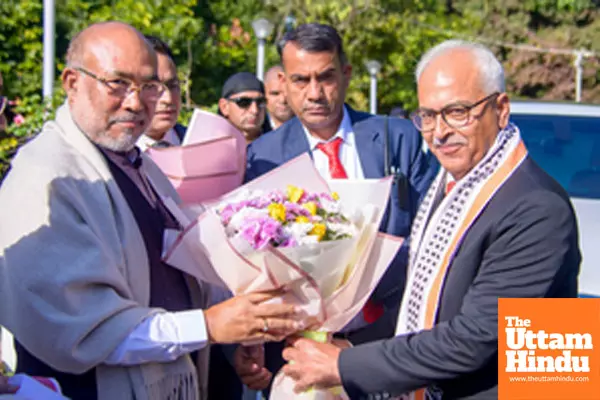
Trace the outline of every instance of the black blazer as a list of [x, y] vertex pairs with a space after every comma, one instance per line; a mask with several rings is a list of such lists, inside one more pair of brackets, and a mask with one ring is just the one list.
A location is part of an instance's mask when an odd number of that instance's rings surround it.
[[178, 123], [177, 122], [173, 128], [181, 143], [183, 140], [187, 130], [187, 127], [182, 125]]
[[575, 215], [567, 193], [528, 156], [514, 173], [497, 192], [466, 235], [450, 266], [441, 295], [436, 324], [432, 329], [367, 344], [342, 351], [339, 362], [339, 368], [345, 389], [352, 399], [386, 398], [425, 387], [435, 387], [443, 393], [443, 399], [497, 399], [498, 325], [497, 302], [498, 297], [518, 298], [578, 297], [578, 277], [581, 259]]

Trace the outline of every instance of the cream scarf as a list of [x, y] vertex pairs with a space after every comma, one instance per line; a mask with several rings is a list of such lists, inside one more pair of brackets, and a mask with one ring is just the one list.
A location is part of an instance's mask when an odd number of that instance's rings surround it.
[[[446, 275], [450, 267], [454, 256], [466, 234], [496, 192], [520, 165], [527, 155], [527, 151], [516, 126], [509, 124], [506, 128], [500, 131], [493, 146], [479, 163], [464, 177], [459, 181], [448, 195], [443, 196], [448, 172], [441, 169], [422, 202], [412, 226], [409, 259], [408, 279], [397, 323], [396, 335], [400, 335], [430, 329], [435, 325], [438, 307]], [[440, 398], [433, 390], [420, 390], [400, 397], [402, 399], [419, 400]]]

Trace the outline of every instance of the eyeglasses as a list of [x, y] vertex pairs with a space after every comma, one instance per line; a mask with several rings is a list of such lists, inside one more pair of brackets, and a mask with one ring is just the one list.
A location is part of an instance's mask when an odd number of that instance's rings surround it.
[[182, 90], [181, 89], [181, 84], [179, 80], [178, 79], [174, 79], [169, 81], [163, 82], [161, 83], [170, 91]]
[[2, 116], [8, 104], [8, 98], [3, 96], [0, 96], [0, 116]]
[[117, 97], [124, 98], [137, 91], [142, 99], [148, 101], [156, 101], [166, 89], [166, 86], [156, 81], [151, 81], [143, 83], [140, 86], [127, 79], [123, 78], [112, 79], [110, 80], [100, 77], [93, 73], [81, 67], [75, 67], [74, 69], [92, 78], [106, 86], [110, 91], [111, 94]]
[[254, 98], [248, 97], [241, 97], [237, 98], [230, 98], [226, 100], [233, 102], [239, 107], [243, 109], [247, 109], [251, 106], [253, 102], [257, 104], [258, 109], [263, 108], [266, 106], [266, 98], [264, 97], [258, 97]]
[[[434, 130], [436, 126], [438, 114], [441, 114], [443, 121], [452, 128], [459, 129], [471, 124], [475, 120], [481, 117], [489, 105], [489, 101], [501, 93], [495, 92], [470, 105], [457, 103], [447, 105], [439, 111], [425, 108], [420, 108], [413, 112], [410, 117], [415, 126], [419, 131], [426, 132]], [[484, 103], [486, 104], [479, 114], [473, 116], [472, 109]]]

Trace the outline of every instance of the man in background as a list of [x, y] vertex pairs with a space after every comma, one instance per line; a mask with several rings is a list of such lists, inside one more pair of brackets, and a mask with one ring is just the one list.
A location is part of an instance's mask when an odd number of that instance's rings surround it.
[[254, 74], [247, 72], [240, 72], [231, 76], [225, 83], [222, 89], [221, 97], [218, 104], [219, 108], [219, 114], [225, 117], [232, 124], [244, 134], [248, 143], [250, 143], [264, 133], [263, 125], [265, 120], [266, 112], [266, 102], [264, 85]]
[[270, 68], [265, 75], [265, 81], [264, 79], [267, 103], [267, 114], [265, 124], [265, 132], [276, 129], [294, 116], [293, 112], [287, 101], [285, 91], [284, 83], [280, 76], [283, 72], [281, 65], [277, 65]]
[[155, 113], [150, 125], [144, 134], [137, 140], [137, 145], [143, 152], [149, 147], [167, 147], [180, 145], [185, 134], [186, 128], [177, 122], [181, 108], [181, 88], [176, 66], [172, 52], [168, 45], [158, 37], [146, 35], [146, 39], [150, 44], [156, 53], [157, 57], [157, 67], [158, 79], [165, 87], [164, 91], [157, 102]]

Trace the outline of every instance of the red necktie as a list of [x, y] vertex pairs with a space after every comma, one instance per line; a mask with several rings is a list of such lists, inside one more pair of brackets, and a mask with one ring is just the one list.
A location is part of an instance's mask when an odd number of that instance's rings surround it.
[[[328, 159], [330, 175], [332, 179], [347, 179], [348, 177], [339, 157], [339, 153], [340, 147], [343, 141], [339, 137], [327, 143], [319, 143], [316, 147], [326, 155]], [[363, 308], [363, 317], [365, 321], [370, 324], [378, 320], [384, 313], [384, 309], [382, 305], [376, 303], [369, 299]]]
[[456, 181], [451, 181], [446, 184], [445, 194], [447, 195], [454, 187], [456, 185]]
[[340, 147], [343, 141], [342, 138], [339, 137], [329, 142], [317, 144], [316, 148], [323, 152], [327, 156], [329, 165], [329, 169], [331, 178], [336, 179], [347, 179], [347, 174], [343, 166], [339, 157], [339, 153]]

